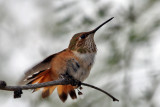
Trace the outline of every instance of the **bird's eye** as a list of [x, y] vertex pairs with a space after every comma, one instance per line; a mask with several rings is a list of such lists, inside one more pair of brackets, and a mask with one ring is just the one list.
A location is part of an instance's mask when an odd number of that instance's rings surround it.
[[81, 39], [84, 39], [86, 36], [87, 35], [83, 35], [82, 34]]

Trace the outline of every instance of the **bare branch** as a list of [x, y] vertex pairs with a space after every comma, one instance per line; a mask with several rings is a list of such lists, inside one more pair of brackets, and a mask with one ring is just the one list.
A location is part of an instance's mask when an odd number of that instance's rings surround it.
[[23, 90], [33, 89], [47, 87], [47, 86], [60, 85], [69, 85], [69, 84], [78, 86], [81, 85], [90, 87], [100, 91], [107, 95], [113, 99], [113, 101], [120, 101], [107, 92], [95, 86], [85, 83], [81, 83], [80, 81], [72, 79], [65, 79], [61, 78], [61, 79], [53, 81], [42, 83], [36, 84], [32, 84], [20, 86], [7, 86], [6, 82], [4, 81], [0, 81], [0, 90], [13, 91], [14, 91], [14, 98], [18, 98], [21, 97], [22, 91]]
[[102, 92], [107, 95], [113, 99], [113, 101], [120, 101], [107, 92], [99, 88], [89, 84], [83, 83], [80, 84], [86, 86], [93, 88]]

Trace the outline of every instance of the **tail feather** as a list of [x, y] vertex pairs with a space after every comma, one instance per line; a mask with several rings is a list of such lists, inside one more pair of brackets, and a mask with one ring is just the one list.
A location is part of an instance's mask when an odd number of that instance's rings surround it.
[[73, 86], [69, 85], [67, 86], [68, 88], [67, 87], [68, 91], [68, 92], [70, 96], [72, 99], [76, 99], [77, 97], [76, 93]]
[[68, 93], [72, 99], [76, 99], [77, 97], [76, 93], [74, 89], [76, 88], [71, 85], [58, 85], [57, 89], [59, 97], [63, 102], [65, 102], [68, 96]]
[[42, 93], [42, 98], [45, 98], [49, 96], [49, 87], [44, 87]]
[[57, 86], [48, 86], [50, 87], [45, 87], [42, 92], [42, 98], [45, 98], [52, 94], [52, 93], [56, 87]]
[[51, 95], [57, 86], [51, 86], [49, 89], [49, 95]]
[[[42, 91], [42, 98], [45, 98], [52, 94], [56, 87], [57, 89], [57, 90], [59, 97], [61, 100], [61, 101], [65, 102], [67, 100], [68, 96], [68, 93], [72, 99], [76, 99], [77, 97], [75, 90], [77, 87], [75, 87], [71, 85], [54, 85], [56, 86], [52, 86], [44, 87]], [[32, 82], [31, 80], [31, 84], [41, 83], [51, 81], [53, 81], [59, 78], [55, 78], [57, 77], [52, 75], [52, 78], [51, 76], [51, 72], [48, 71], [50, 70], [47, 70], [45, 71], [44, 72], [39, 74], [39, 76], [38, 74]], [[37, 91], [42, 88], [36, 88], [38, 89], [34, 89], [33, 92]]]
[[68, 94], [67, 85], [58, 85], [57, 89], [59, 97], [61, 100], [61, 101], [65, 102], [68, 96]]

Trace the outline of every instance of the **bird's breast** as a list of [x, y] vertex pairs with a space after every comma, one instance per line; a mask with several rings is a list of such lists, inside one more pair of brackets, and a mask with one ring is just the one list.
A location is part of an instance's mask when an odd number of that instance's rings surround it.
[[94, 62], [95, 56], [96, 53], [82, 53], [84, 54], [78, 53], [76, 52], [75, 54], [78, 58], [82, 64], [84, 68], [87, 68], [88, 66], [92, 66]]
[[78, 69], [77, 73], [75, 73], [74, 77], [79, 80], [82, 81], [84, 81], [88, 76], [90, 72], [92, 65], [93, 65], [96, 53], [85, 53], [81, 54], [83, 53], [74, 52], [75, 56], [80, 60], [78, 61], [80, 65], [79, 71]]

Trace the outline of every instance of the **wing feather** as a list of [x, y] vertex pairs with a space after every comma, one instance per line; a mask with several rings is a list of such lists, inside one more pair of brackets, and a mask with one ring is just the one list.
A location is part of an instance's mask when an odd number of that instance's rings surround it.
[[21, 80], [19, 83], [20, 84], [26, 84], [33, 80], [35, 80], [33, 79], [37, 77], [35, 76], [50, 68], [51, 66], [51, 60], [58, 54], [54, 54], [48, 57], [38, 64], [32, 68], [28, 70], [25, 74], [25, 75]]

